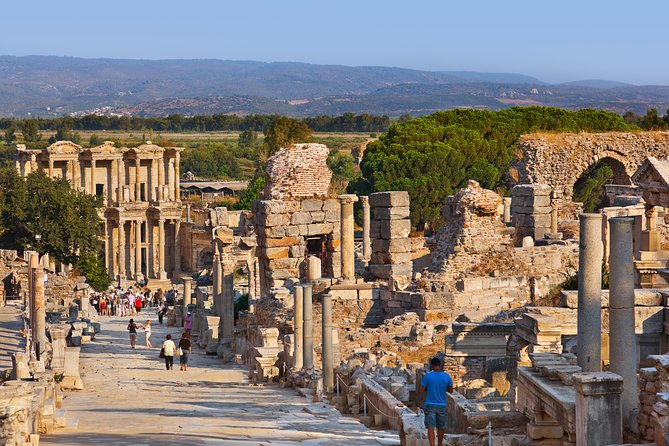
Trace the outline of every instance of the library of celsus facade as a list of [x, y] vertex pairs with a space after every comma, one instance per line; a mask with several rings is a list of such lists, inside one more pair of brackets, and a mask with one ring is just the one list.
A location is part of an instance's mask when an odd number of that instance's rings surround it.
[[179, 196], [179, 163], [181, 148], [170, 147], [164, 148], [149, 142], [133, 148], [116, 147], [113, 142], [106, 142], [97, 147], [85, 148], [67, 141], [60, 141], [43, 150], [31, 150], [18, 146], [17, 169], [23, 177], [40, 168], [51, 177], [65, 177], [77, 190], [102, 197], [104, 206], [100, 211], [104, 226], [104, 260], [111, 277], [122, 285], [129, 281], [148, 279], [165, 279], [176, 276], [181, 271], [180, 240], [180, 229], [182, 206]]

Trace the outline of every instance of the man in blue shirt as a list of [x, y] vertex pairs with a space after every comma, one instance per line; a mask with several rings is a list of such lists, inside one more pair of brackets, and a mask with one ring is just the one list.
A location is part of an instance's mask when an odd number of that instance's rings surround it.
[[446, 421], [446, 392], [453, 393], [453, 381], [449, 374], [444, 372], [439, 358], [435, 357], [430, 360], [431, 371], [424, 376], [420, 384], [421, 399], [425, 396], [424, 406], [425, 416], [425, 425], [428, 431], [428, 435], [430, 446], [435, 446], [434, 439], [434, 430], [437, 429], [438, 441], [438, 446], [442, 446]]

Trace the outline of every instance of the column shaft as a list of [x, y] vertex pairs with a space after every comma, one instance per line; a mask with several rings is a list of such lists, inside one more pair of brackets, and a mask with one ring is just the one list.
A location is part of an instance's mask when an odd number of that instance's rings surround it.
[[602, 237], [602, 214], [582, 214], [579, 216], [580, 222], [578, 288], [578, 310], [577, 317], [578, 351], [577, 357], [578, 365], [586, 372], [596, 372], [601, 371], [601, 290], [603, 250]]
[[158, 167], [158, 201], [164, 201], [163, 191], [163, 187], [165, 182], [164, 176], [165, 178], [165, 161], [163, 156], [157, 161], [159, 162]]
[[142, 261], [141, 240], [141, 228], [142, 222], [139, 220], [135, 222], [135, 271], [136, 277], [142, 274], [142, 264], [141, 259]]
[[135, 201], [138, 201], [137, 202], [141, 201], [141, 180], [140, 175], [141, 167], [140, 169], [141, 164], [141, 160], [137, 157], [135, 164]]
[[177, 274], [181, 272], [181, 245], [180, 220], [174, 220], [174, 269], [173, 274]]
[[304, 350], [303, 357], [303, 369], [314, 369], [313, 346], [313, 322], [312, 293], [313, 289], [311, 284], [303, 284], [303, 316], [304, 320], [303, 329], [303, 346]]
[[341, 206], [341, 239], [340, 243], [341, 249], [341, 275], [343, 280], [348, 281], [355, 279], [354, 234], [353, 203], [358, 200], [356, 195], [340, 195], [339, 198]]
[[165, 221], [162, 217], [158, 220], [159, 236], [159, 247], [158, 251], [159, 257], [159, 279], [166, 279], [165, 264]]
[[223, 277], [222, 264], [220, 259], [220, 255], [216, 253], [213, 260], [212, 275], [213, 275], [212, 280], [213, 284], [212, 291], [213, 289], [214, 310], [217, 315], [222, 317], [223, 313], [223, 306], [222, 301], [223, 297], [222, 293], [223, 281]]
[[234, 332], [234, 271], [235, 263], [231, 261], [225, 261], [223, 264], [223, 284], [222, 288], [223, 306], [223, 329], [222, 331], [223, 339], [232, 339]]
[[324, 294], [322, 297], [322, 364], [323, 390], [326, 392], [332, 392], [334, 387], [334, 368], [333, 345], [332, 312], [332, 298], [330, 294]]
[[35, 349], [38, 359], [46, 350], [46, 345], [47, 341], [46, 334], [46, 324], [45, 293], [45, 287], [44, 278], [45, 274], [41, 267], [33, 268], [33, 276], [35, 295], [35, 309], [34, 313], [35, 317]]
[[174, 166], [174, 200], [179, 202], [180, 198], [180, 165], [179, 167], [180, 160], [180, 156], [179, 152], [176, 152]]
[[119, 231], [118, 235], [119, 239], [119, 249], [118, 253], [119, 271], [119, 280], [126, 279], [126, 272], [125, 249], [125, 221], [121, 219], [119, 221]]
[[294, 349], [293, 368], [296, 370], [300, 370], [303, 365], [303, 289], [301, 285], [296, 285], [294, 288], [294, 344]]
[[609, 259], [610, 315], [609, 349], [610, 353], [610, 371], [622, 377], [624, 383], [622, 397], [623, 423], [629, 428], [631, 410], [638, 409], [637, 376], [637, 361], [635, 325], [634, 294], [633, 234], [634, 218], [609, 218], [612, 248]]
[[95, 159], [91, 159], [91, 172], [89, 180], [90, 184], [90, 194], [92, 195], [96, 195], [95, 178], [96, 161]]
[[369, 260], [371, 256], [371, 240], [370, 233], [371, 215], [369, 201], [369, 197], [365, 196], [360, 198], [362, 203], [363, 209], [363, 256], [365, 260]]
[[126, 183], [125, 176], [125, 171], [124, 162], [121, 157], [117, 162], [118, 175], [117, 184], [117, 201], [120, 203], [124, 202], [124, 198], [123, 189]]

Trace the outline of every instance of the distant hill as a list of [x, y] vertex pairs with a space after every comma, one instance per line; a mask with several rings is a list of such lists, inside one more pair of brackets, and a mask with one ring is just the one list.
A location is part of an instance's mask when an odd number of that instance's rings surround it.
[[669, 107], [669, 87], [635, 86], [612, 81], [581, 81], [552, 85], [522, 74], [457, 71], [434, 72], [392, 67], [355, 67], [284, 62], [267, 63], [250, 61], [89, 59], [47, 56], [0, 56], [0, 116], [55, 116], [72, 113], [118, 113], [131, 115], [160, 116], [176, 113], [187, 115], [221, 113], [249, 114], [254, 113], [276, 113], [294, 116], [364, 112], [397, 116], [406, 113], [417, 115], [458, 107], [496, 109], [518, 105], [551, 105], [568, 108], [594, 107], [620, 112], [630, 110], [642, 114], [649, 105], [664, 110]]

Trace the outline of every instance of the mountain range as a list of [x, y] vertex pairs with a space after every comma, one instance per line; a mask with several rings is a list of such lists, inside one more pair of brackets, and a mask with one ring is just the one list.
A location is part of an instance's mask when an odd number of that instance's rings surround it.
[[0, 116], [15, 117], [95, 113], [146, 116], [163, 116], [175, 113], [186, 115], [224, 113], [245, 115], [253, 113], [276, 113], [291, 116], [338, 115], [346, 112], [384, 114], [394, 117], [403, 114], [420, 115], [451, 108], [466, 107], [495, 110], [516, 105], [547, 105], [573, 109], [589, 107], [619, 112], [632, 111], [643, 114], [649, 106], [664, 112], [669, 107], [669, 86], [640, 86], [605, 80], [584, 80], [552, 85], [530, 76], [513, 73], [488, 73], [461, 71], [425, 71], [392, 67], [323, 65], [289, 62], [230, 61], [209, 59], [177, 60], [90, 59], [49, 56], [0, 56]]

